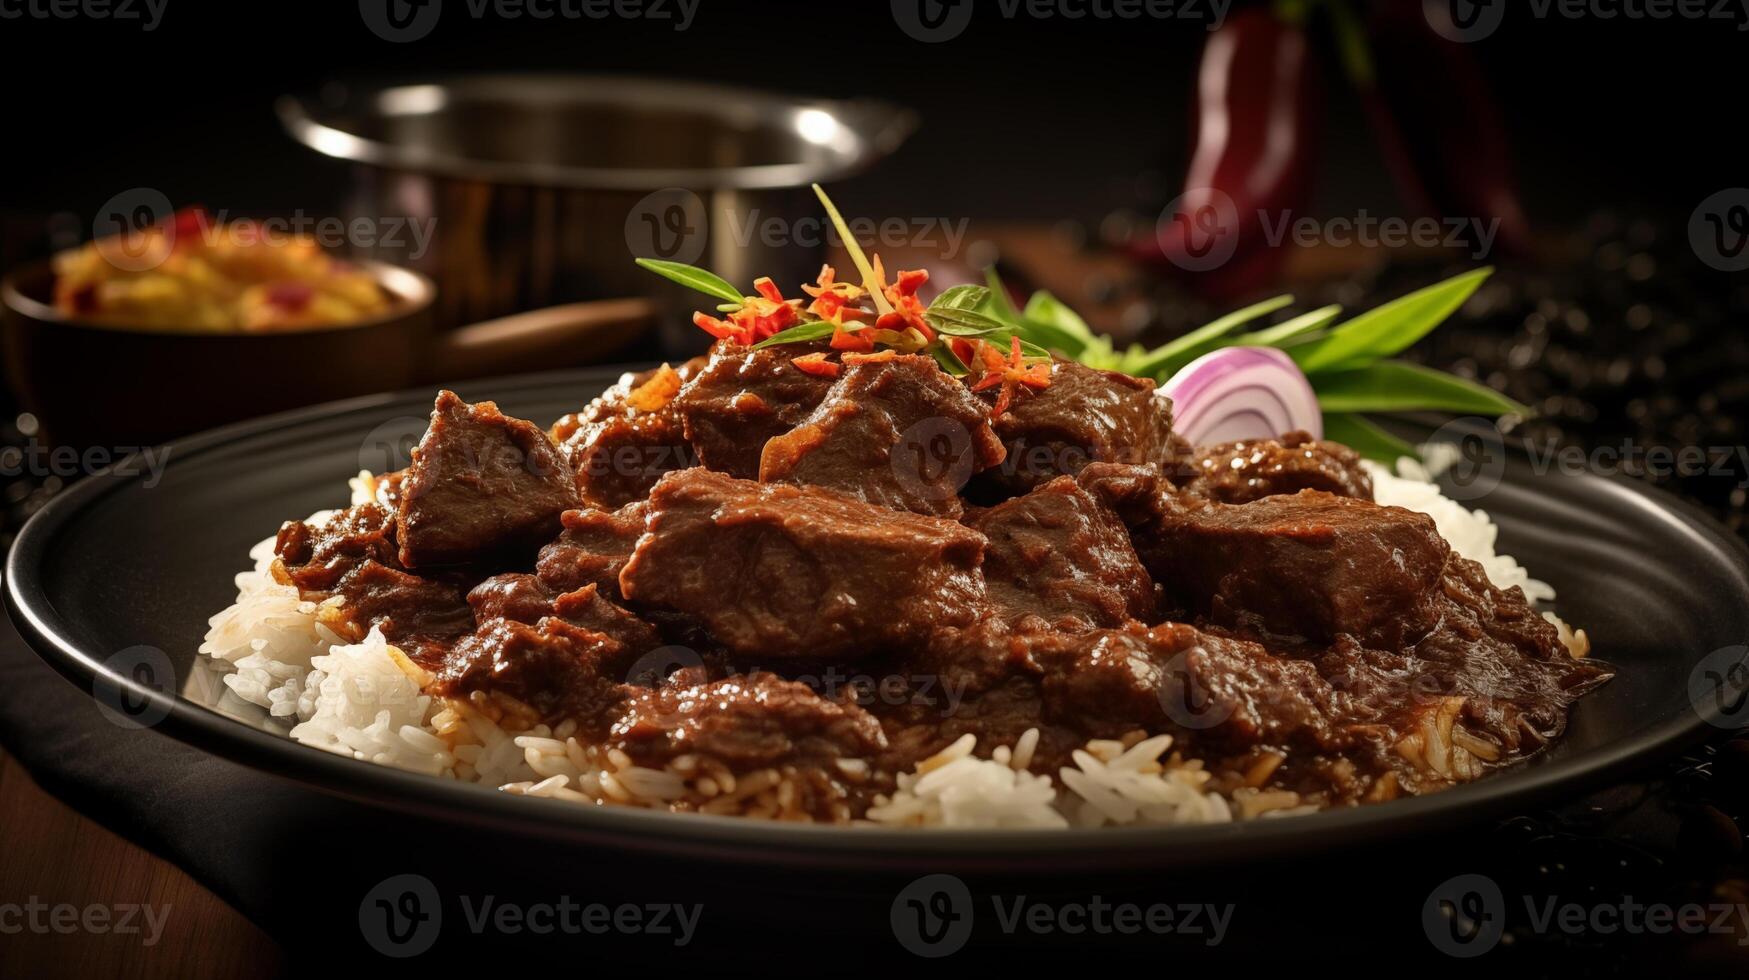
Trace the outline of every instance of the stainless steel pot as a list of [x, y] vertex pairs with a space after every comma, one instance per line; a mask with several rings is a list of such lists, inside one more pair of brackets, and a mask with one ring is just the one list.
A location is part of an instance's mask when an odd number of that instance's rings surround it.
[[666, 308], [662, 346], [671, 353], [689, 353], [700, 344], [679, 314], [697, 300], [632, 266], [634, 256], [653, 256], [704, 265], [748, 289], [754, 277], [767, 274], [783, 284], [811, 280], [825, 252], [819, 208], [807, 184], [837, 180], [861, 170], [902, 143], [916, 124], [913, 113], [874, 101], [810, 101], [712, 85], [611, 77], [499, 75], [365, 89], [330, 86], [318, 96], [285, 96], [276, 108], [290, 135], [321, 153], [359, 164], [348, 215], [389, 227], [400, 218], [432, 231], [423, 251], [409, 233], [362, 250], [367, 257], [417, 269], [438, 282], [437, 323], [453, 327], [534, 307], [602, 297], [649, 296]]

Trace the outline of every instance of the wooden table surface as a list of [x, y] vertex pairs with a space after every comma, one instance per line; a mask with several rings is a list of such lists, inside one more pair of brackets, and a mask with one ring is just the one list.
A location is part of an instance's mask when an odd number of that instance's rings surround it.
[[[265, 933], [174, 866], [133, 845], [71, 809], [40, 788], [16, 760], [0, 750], [0, 825], [6, 837], [0, 849], [0, 978], [103, 977], [273, 977], [286, 973], [285, 954]], [[97, 924], [107, 919], [113, 924], [97, 932], [70, 925], [75, 912], [53, 912], [55, 906], [68, 906]], [[151, 945], [144, 911], [128, 911], [150, 906], [161, 929]], [[137, 933], [121, 934], [123, 916], [142, 926]]]

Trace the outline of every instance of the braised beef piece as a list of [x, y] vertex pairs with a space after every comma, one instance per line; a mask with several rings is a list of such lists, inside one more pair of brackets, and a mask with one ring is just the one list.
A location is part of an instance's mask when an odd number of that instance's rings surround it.
[[282, 526], [277, 537], [275, 551], [286, 581], [307, 592], [331, 592], [343, 576], [365, 560], [391, 565], [397, 564], [398, 547], [394, 539], [394, 517], [388, 510], [374, 502], [339, 511], [320, 524], [292, 521]]
[[491, 401], [470, 405], [446, 389], [437, 397], [429, 428], [415, 450], [402, 487], [397, 523], [400, 562], [407, 568], [462, 563], [524, 548], [532, 549], [559, 532], [561, 513], [579, 504], [572, 473], [545, 433], [529, 422], [504, 416]]
[[[1154, 382], [1058, 359], [1052, 366], [1050, 386], [1040, 391], [1018, 390], [1008, 411], [993, 421], [994, 429], [1008, 449], [1003, 463], [985, 473], [981, 481], [1010, 494], [1024, 491], [1060, 475], [1074, 475], [1092, 461], [1167, 465], [1186, 455], [1188, 447], [1172, 436], [1171, 401], [1157, 394]], [[998, 390], [988, 389], [979, 395], [993, 406]]]
[[1156, 464], [1132, 464], [1097, 462], [1088, 464], [1076, 476], [1077, 483], [1120, 517], [1126, 526], [1135, 527], [1151, 523], [1178, 507], [1173, 485]]
[[479, 624], [499, 617], [532, 624], [551, 615], [580, 627], [609, 636], [634, 653], [643, 653], [662, 644], [655, 626], [641, 619], [600, 594], [598, 586], [590, 584], [566, 593], [556, 593], [535, 576], [523, 573], [505, 573], [483, 580], [469, 592], [467, 599]]
[[1422, 639], [1440, 620], [1437, 591], [1451, 549], [1425, 514], [1310, 490], [1289, 496], [1272, 496], [1241, 505], [1210, 504], [1186, 508], [1136, 532], [1137, 550], [1170, 602], [1222, 625], [1254, 625], [1278, 635], [1329, 642], [1346, 633], [1369, 645], [1400, 648]]
[[584, 503], [610, 510], [644, 498], [662, 473], [694, 465], [680, 414], [672, 402], [682, 384], [698, 373], [707, 361], [702, 355], [678, 366], [627, 374], [581, 411], [561, 418], [550, 431], [553, 438], [565, 451], [576, 474], [579, 492]]
[[846, 658], [898, 649], [921, 641], [934, 627], [969, 623], [984, 598], [978, 568], [986, 541], [982, 535], [951, 521], [876, 507], [827, 489], [743, 481], [701, 468], [667, 474], [651, 493], [646, 530], [620, 577], [622, 595], [640, 605], [661, 607], [684, 613], [702, 623], [716, 640], [739, 655], [773, 658]]
[[830, 767], [835, 759], [867, 759], [885, 747], [884, 736], [878, 720], [857, 705], [829, 700], [804, 684], [769, 673], [757, 672], [701, 683], [678, 682], [657, 690], [642, 690], [627, 705], [612, 727], [612, 740], [637, 762], [657, 768], [679, 755], [693, 753], [711, 758], [745, 774], [769, 766]]
[[786, 482], [828, 487], [870, 503], [918, 513], [956, 518], [964, 511], [959, 493], [972, 474], [1000, 462], [1005, 451], [991, 429], [987, 409], [962, 383], [945, 373], [932, 358], [918, 354], [850, 363], [813, 413], [788, 432], [765, 443], [758, 475], [761, 482]]
[[1189, 467], [1192, 477], [1180, 485], [1185, 493], [1228, 504], [1240, 504], [1272, 495], [1293, 494], [1303, 490], [1319, 490], [1342, 496], [1371, 501], [1373, 494], [1372, 481], [1361, 464], [1360, 455], [1344, 445], [1313, 439], [1307, 432], [1294, 431], [1274, 440], [1251, 440], [1197, 448]]
[[905, 706], [880, 712], [892, 747], [882, 763], [902, 771], [967, 732], [979, 736], [982, 748], [1013, 744], [1030, 727], [1041, 731], [1032, 770], [1046, 773], [1074, 764], [1071, 755], [1090, 739], [1116, 739], [1137, 731], [1175, 735], [1177, 749], [1212, 762], [1264, 746], [1302, 746], [1315, 751], [1336, 751], [1351, 745], [1346, 697], [1321, 678], [1311, 663], [1276, 657], [1258, 643], [1216, 635], [1176, 622], [1149, 627], [1133, 622], [1122, 627], [1073, 633], [1037, 628], [1007, 629], [986, 621], [965, 630], [944, 630], [906, 666], [910, 675], [929, 677], [951, 702], [946, 708]]
[[802, 372], [790, 363], [795, 356], [827, 349], [824, 344], [791, 344], [757, 350], [721, 340], [713, 348], [707, 362], [683, 388], [673, 403], [698, 464], [742, 479], [757, 479], [763, 447], [771, 437], [783, 434], [805, 419], [825, 396], [833, 381]]
[[530, 624], [502, 618], [488, 620], [458, 642], [437, 673], [432, 689], [441, 696], [464, 699], [476, 694], [509, 696], [533, 714], [515, 719], [518, 725], [574, 719], [594, 731], [602, 731], [614, 711], [631, 693], [624, 681], [631, 659], [624, 645], [607, 636], [551, 616]]
[[1031, 619], [1046, 627], [1072, 631], [1119, 625], [1129, 620], [1152, 620], [1156, 606], [1154, 586], [1136, 554], [1126, 528], [1116, 515], [1069, 477], [1062, 477], [971, 517], [967, 523], [988, 538], [983, 567], [989, 601], [1003, 619], [1011, 624]]
[[460, 586], [448, 581], [426, 578], [367, 559], [345, 574], [332, 591], [345, 599], [340, 613], [351, 628], [342, 631], [355, 641], [362, 638], [373, 627], [380, 629], [385, 639], [416, 661], [430, 668], [445, 659], [447, 646], [473, 628], [473, 617]]
[[556, 539], [541, 549], [536, 562], [537, 574], [545, 584], [556, 591], [570, 591], [592, 583], [598, 585], [611, 597], [619, 597], [619, 575], [644, 529], [647, 506], [642, 500], [614, 511], [588, 509], [568, 511], [561, 515], [563, 530]]

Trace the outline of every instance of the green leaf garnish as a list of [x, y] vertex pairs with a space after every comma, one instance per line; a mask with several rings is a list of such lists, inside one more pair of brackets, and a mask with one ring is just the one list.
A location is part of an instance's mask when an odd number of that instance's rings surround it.
[[972, 285], [956, 285], [944, 291], [930, 303], [929, 309], [980, 310], [990, 302], [990, 291], [984, 287]]
[[1278, 325], [1231, 338], [1230, 346], [1285, 347], [1292, 343], [1309, 339], [1312, 335], [1325, 328], [1341, 314], [1342, 306], [1330, 305], [1290, 319]]
[[969, 369], [945, 343], [939, 341], [928, 346], [927, 351], [948, 374], [957, 377], [963, 377], [969, 373]]
[[970, 309], [939, 308], [933, 306], [925, 310], [924, 317], [934, 329], [943, 334], [965, 337], [986, 337], [1000, 334], [1004, 337], [1016, 333], [1017, 328]]
[[812, 187], [838, 232], [848, 253], [863, 279], [863, 287], [871, 296], [879, 314], [884, 315], [894, 311], [882, 290], [882, 284], [875, 275], [873, 268], [842, 216], [820, 184], [814, 183]]
[[1386, 360], [1354, 370], [1319, 374], [1313, 381], [1321, 407], [1328, 412], [1377, 412], [1438, 411], [1481, 414], [1493, 417], [1509, 414], [1529, 415], [1530, 409], [1486, 386], [1450, 374], [1400, 360]]
[[1290, 305], [1293, 301], [1292, 295], [1282, 295], [1252, 305], [1231, 313], [1186, 334], [1154, 350], [1136, 365], [1138, 375], [1163, 380], [1193, 360], [1222, 346], [1222, 339], [1246, 324]]
[[985, 283], [990, 295], [991, 313], [998, 318], [1013, 322], [1019, 322], [1021, 318], [1020, 311], [1015, 308], [1006, 287], [1001, 280], [994, 266], [985, 269]]
[[1296, 348], [1290, 353], [1306, 373], [1352, 369], [1405, 350], [1459, 309], [1492, 272], [1492, 268], [1482, 268], [1422, 289], [1360, 315], [1334, 328], [1328, 336]]
[[753, 349], [761, 349], [773, 346], [824, 339], [832, 336], [835, 328], [831, 321], [823, 320], [814, 320], [791, 327], [753, 345]]
[[682, 263], [656, 259], [638, 258], [634, 261], [640, 267], [687, 287], [733, 304], [733, 309], [741, 309], [745, 296], [725, 279], [707, 270]]
[[1325, 412], [1323, 416], [1324, 438], [1347, 445], [1366, 458], [1391, 466], [1402, 457], [1418, 458], [1417, 448], [1386, 431], [1361, 415]]

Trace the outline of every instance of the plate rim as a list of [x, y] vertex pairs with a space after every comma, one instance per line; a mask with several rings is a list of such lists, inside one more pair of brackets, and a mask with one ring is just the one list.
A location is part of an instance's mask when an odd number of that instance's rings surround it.
[[[517, 796], [489, 788], [379, 766], [305, 746], [117, 673], [67, 635], [40, 578], [48, 545], [82, 511], [142, 476], [129, 457], [74, 484], [50, 501], [23, 525], [4, 564], [4, 605], [14, 625], [36, 655], [92, 699], [101, 684], [151, 703], [164, 717], [151, 727], [198, 751], [361, 804], [508, 832], [521, 839], [536, 837], [754, 864], [1003, 871], [1106, 867], [1194, 867], [1250, 861], [1314, 847], [1342, 847], [1468, 824], [1601, 784], [1625, 770], [1645, 766], [1726, 727], [1696, 708], [1630, 736], [1558, 761], [1523, 767], [1426, 796], [1276, 819], [1189, 826], [1035, 830], [915, 830], [807, 825], [572, 803]], [[169, 463], [280, 429], [420, 398], [439, 386], [428, 385], [314, 405], [223, 426], [154, 447]], [[1609, 493], [1673, 521], [1730, 555], [1749, 584], [1749, 546], [1703, 510], [1659, 488], [1618, 476], [1582, 475], [1561, 477], [1603, 485]], [[456, 389], [533, 392], [543, 387], [597, 383], [639, 366], [613, 365], [455, 382]]]

